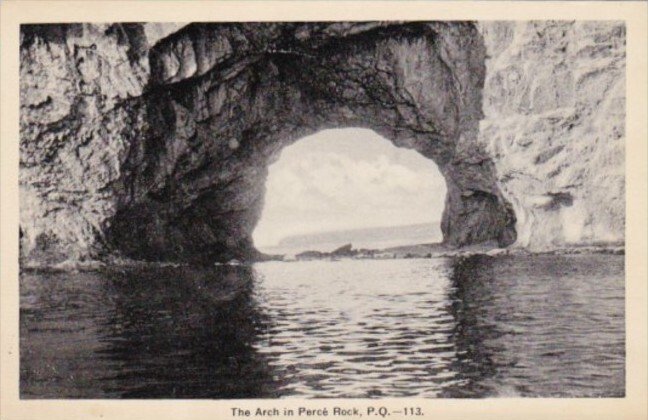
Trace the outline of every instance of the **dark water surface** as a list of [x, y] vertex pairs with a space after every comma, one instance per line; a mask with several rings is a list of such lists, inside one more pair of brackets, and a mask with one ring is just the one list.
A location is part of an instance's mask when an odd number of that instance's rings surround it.
[[97, 272], [65, 273], [25, 272], [21, 275], [20, 353], [21, 393], [22, 398], [218, 398], [419, 396], [423, 397], [556, 396], [624, 396], [624, 279], [623, 256], [595, 255], [545, 256], [524, 257], [322, 261], [260, 264], [249, 267], [114, 269]]

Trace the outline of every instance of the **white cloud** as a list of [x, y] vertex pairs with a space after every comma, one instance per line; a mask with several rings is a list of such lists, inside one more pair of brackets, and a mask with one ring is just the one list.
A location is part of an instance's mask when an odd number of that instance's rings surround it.
[[328, 130], [303, 139], [284, 149], [279, 160], [270, 167], [263, 213], [254, 235], [255, 242], [258, 246], [271, 245], [288, 235], [354, 228], [403, 225], [426, 222], [436, 222], [440, 219], [446, 192], [445, 182], [434, 163], [410, 150], [399, 149], [372, 131], [359, 129]]

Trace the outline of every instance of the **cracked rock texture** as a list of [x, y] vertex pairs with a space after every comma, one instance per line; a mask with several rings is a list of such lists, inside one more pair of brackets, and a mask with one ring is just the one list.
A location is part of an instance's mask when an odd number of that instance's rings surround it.
[[624, 243], [625, 222], [625, 24], [621, 22], [564, 21], [544, 22], [492, 22], [479, 24], [488, 51], [483, 106], [485, 117], [480, 124], [480, 143], [484, 144], [497, 168], [498, 185], [515, 210], [518, 236], [517, 245], [533, 249], [548, 249], [573, 244], [591, 245], [595, 244]]
[[623, 207], [624, 27], [614, 23], [433, 23], [365, 22], [361, 23], [99, 24], [31, 25], [21, 28], [20, 240], [22, 261], [49, 263], [67, 259], [101, 258], [111, 253], [138, 259], [209, 262], [234, 258], [258, 258], [250, 237], [261, 212], [267, 168], [283, 147], [321, 129], [350, 126], [371, 128], [398, 146], [412, 148], [437, 163], [449, 187], [442, 224], [445, 243], [456, 246], [488, 242], [506, 246], [515, 243], [535, 248], [623, 239]]

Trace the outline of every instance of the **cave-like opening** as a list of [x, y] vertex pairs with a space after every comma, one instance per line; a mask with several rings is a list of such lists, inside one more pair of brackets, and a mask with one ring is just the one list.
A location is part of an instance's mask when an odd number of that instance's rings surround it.
[[[146, 96], [133, 105], [142, 121], [141, 136], [126, 139], [129, 147], [113, 184], [112, 213], [107, 220], [90, 221], [106, 249], [137, 260], [188, 261], [204, 264], [233, 259], [251, 261], [261, 258], [252, 238], [264, 210], [265, 184], [269, 167], [282, 150], [309, 135], [327, 128], [362, 127], [373, 130], [398, 147], [414, 150], [437, 165], [447, 185], [440, 225], [444, 246], [455, 247], [486, 243], [507, 246], [515, 241], [515, 214], [499, 189], [495, 168], [488, 151], [478, 142], [484, 50], [478, 32], [470, 25], [427, 24], [427, 30], [413, 34], [399, 24], [385, 33], [380, 22], [366, 27], [350, 26], [335, 35], [320, 31], [327, 26], [263, 24], [249, 26], [196, 24], [156, 45], [149, 56], [152, 73]], [[373, 212], [388, 207], [378, 203]]]
[[368, 129], [361, 128], [326, 129], [304, 138], [284, 148], [269, 168], [261, 217], [253, 233], [254, 246], [263, 253], [293, 253], [309, 249], [328, 251], [350, 242], [354, 247], [375, 248], [433, 242], [441, 242], [443, 238], [440, 226], [447, 189], [445, 179], [434, 162], [412, 149], [397, 147], [389, 140]]

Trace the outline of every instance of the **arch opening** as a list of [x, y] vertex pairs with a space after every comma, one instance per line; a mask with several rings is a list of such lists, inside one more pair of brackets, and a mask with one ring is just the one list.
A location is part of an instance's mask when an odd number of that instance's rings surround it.
[[397, 147], [389, 140], [366, 128], [326, 129], [303, 138], [282, 149], [277, 159], [269, 166], [263, 208], [252, 236], [255, 248], [265, 254], [294, 254], [305, 250], [330, 251], [349, 242], [356, 248], [379, 249], [394, 246], [441, 242], [443, 238], [440, 226], [447, 190], [445, 179], [436, 164], [413, 149]]
[[[195, 261], [203, 264], [234, 259], [254, 260], [263, 257], [254, 246], [253, 234], [262, 214], [268, 165], [287, 147], [306, 136], [331, 128], [358, 127], [372, 130], [398, 147], [414, 150], [437, 165], [447, 186], [441, 223], [444, 245], [459, 246], [493, 242], [505, 247], [515, 241], [515, 216], [499, 189], [493, 162], [477, 138], [483, 80], [483, 49], [478, 32], [470, 25], [431, 24], [410, 26], [393, 25], [357, 28], [351, 26], [338, 36], [327, 36], [322, 44], [315, 35], [304, 38], [300, 25], [264, 24], [251, 31], [237, 32], [245, 28], [194, 24], [155, 47], [151, 54], [152, 79], [146, 96], [136, 106], [147, 126], [143, 136], [133, 140], [121, 169], [122, 176], [115, 184], [115, 213], [107, 223], [107, 233], [103, 238], [111, 247], [134, 259]], [[205, 43], [209, 38], [238, 42], [253, 33], [266, 35], [240, 47], [248, 53], [214, 64], [217, 44]], [[203, 45], [191, 56], [178, 53], [194, 45]], [[181, 55], [183, 66], [175, 66]]]

